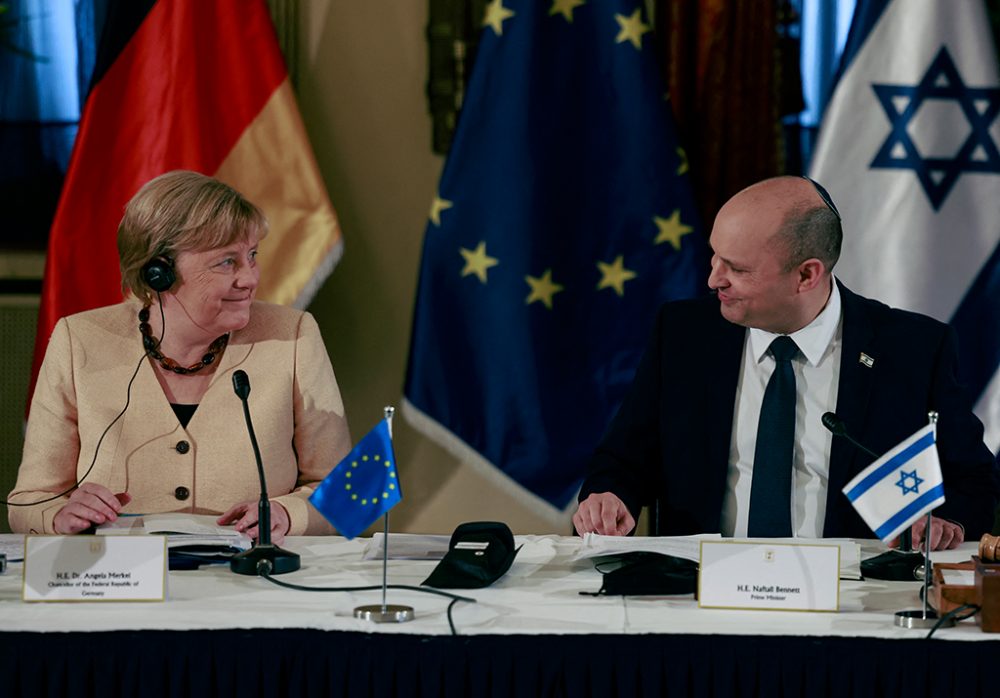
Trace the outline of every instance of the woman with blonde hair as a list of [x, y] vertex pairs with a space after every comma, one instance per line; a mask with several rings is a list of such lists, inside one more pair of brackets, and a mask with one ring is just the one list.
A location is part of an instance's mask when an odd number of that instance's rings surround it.
[[260, 275], [257, 263], [258, 244], [268, 231], [262, 211], [226, 184], [194, 172], [174, 171], [151, 180], [129, 201], [118, 231], [118, 246], [125, 301], [63, 318], [54, 328], [33, 395], [22, 461], [9, 509], [11, 529], [21, 532], [71, 534], [114, 520], [123, 513], [158, 513], [176, 511], [217, 514], [219, 524], [230, 524], [256, 538], [258, 482], [253, 451], [245, 432], [241, 402], [233, 392], [232, 373], [243, 369], [253, 382], [252, 412], [272, 502], [271, 525], [275, 543], [287, 535], [310, 535], [332, 532], [327, 523], [306, 501], [313, 488], [350, 449], [350, 438], [339, 388], [317, 325], [310, 313], [254, 300]]

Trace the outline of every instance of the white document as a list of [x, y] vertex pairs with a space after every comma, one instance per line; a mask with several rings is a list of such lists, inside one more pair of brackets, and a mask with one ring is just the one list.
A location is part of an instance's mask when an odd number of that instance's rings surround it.
[[25, 555], [23, 601], [163, 601], [165, 597], [167, 572], [166, 541], [163, 536], [42, 536], [30, 535], [25, 538]]
[[973, 570], [949, 569], [942, 569], [943, 584], [947, 585], [962, 586], [975, 586], [975, 575]]
[[698, 595], [699, 607], [763, 610], [835, 611], [839, 609], [839, 546], [827, 544], [778, 543], [773, 541], [728, 541], [703, 541], [701, 548]]
[[633, 552], [650, 552], [663, 554], [698, 562], [700, 553], [700, 543], [704, 540], [721, 540], [721, 534], [702, 534], [690, 536], [656, 537], [636, 536], [632, 537], [618, 536], [608, 536], [591, 533], [583, 535], [582, 543], [572, 560], [588, 559], [595, 557], [617, 555]]
[[18, 562], [23, 560], [24, 554], [24, 534], [19, 534], [8, 533], [4, 534], [0, 534], [0, 554], [6, 555], [8, 563]]
[[216, 546], [247, 550], [252, 546], [252, 540], [244, 533], [238, 532], [232, 527], [218, 526], [215, 515], [201, 515], [185, 513], [165, 513], [161, 514], [146, 514], [135, 516], [120, 516], [116, 521], [104, 524], [96, 529], [99, 535], [143, 534], [166, 535], [169, 548], [188, 546]]
[[[390, 533], [389, 539], [388, 558], [393, 559], [424, 560], [441, 560], [449, 550], [451, 535], [434, 535]], [[365, 546], [362, 557], [363, 560], [382, 559], [385, 536], [380, 532], [376, 532]]]
[[[575, 560], [640, 551], [659, 553], [695, 561], [700, 560], [700, 544], [702, 540], [717, 541], [726, 540], [745, 541], [754, 539], [723, 539], [720, 534], [700, 534], [691, 536], [661, 537], [636, 536], [632, 537], [606, 536], [590, 533], [583, 535], [581, 546], [572, 558]], [[759, 542], [819, 545], [837, 545], [840, 549], [840, 575], [842, 579], [861, 580], [860, 567], [861, 550], [859, 544], [851, 540], [841, 539], [820, 539], [788, 538], [786, 539], [766, 539]]]

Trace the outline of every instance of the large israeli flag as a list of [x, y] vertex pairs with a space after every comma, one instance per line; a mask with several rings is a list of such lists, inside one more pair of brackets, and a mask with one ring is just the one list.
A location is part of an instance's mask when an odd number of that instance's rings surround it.
[[843, 491], [859, 514], [882, 541], [888, 543], [923, 515], [945, 502], [943, 479], [936, 444], [936, 433], [933, 425], [928, 425], [891, 450], [860, 473], [844, 487]]
[[854, 290], [896, 306], [924, 313], [953, 324], [959, 338], [961, 376], [986, 427], [986, 442], [994, 451], [1000, 447], [1000, 204], [1000, 158], [997, 117], [1000, 106], [1000, 81], [989, 21], [981, 0], [860, 0], [841, 67], [841, 76], [824, 117], [810, 175], [828, 188], [844, 216], [845, 240], [837, 275]]

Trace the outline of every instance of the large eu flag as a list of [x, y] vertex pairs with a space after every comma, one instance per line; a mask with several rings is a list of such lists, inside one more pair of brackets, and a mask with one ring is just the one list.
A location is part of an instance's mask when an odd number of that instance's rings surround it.
[[706, 248], [690, 192], [685, 156], [678, 146], [641, 0], [579, 1], [494, 0], [488, 6], [469, 88], [426, 230], [405, 389], [404, 417], [468, 462], [491, 465], [555, 510], [567, 507], [580, 486], [587, 460], [631, 381], [658, 307], [664, 301], [692, 296], [702, 291], [707, 265]]

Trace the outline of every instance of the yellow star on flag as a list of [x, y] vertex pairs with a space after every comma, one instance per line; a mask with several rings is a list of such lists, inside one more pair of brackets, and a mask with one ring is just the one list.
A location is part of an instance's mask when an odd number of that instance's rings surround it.
[[681, 238], [685, 235], [691, 233], [693, 230], [692, 226], [683, 224], [680, 218], [680, 209], [675, 209], [669, 218], [663, 218], [659, 216], [654, 216], [653, 220], [659, 231], [653, 243], [658, 244], [669, 241], [676, 250], [681, 250]]
[[490, 26], [498, 37], [502, 35], [502, 22], [516, 15], [513, 11], [504, 7], [501, 0], [492, 0], [487, 7], [484, 19], [481, 26]]
[[432, 203], [429, 215], [430, 220], [437, 228], [441, 225], [440, 216], [443, 211], [449, 209], [453, 206], [453, 202], [448, 200], [443, 199], [438, 196], [435, 196]]
[[637, 50], [641, 50], [642, 46], [642, 38], [643, 34], [651, 31], [651, 27], [643, 23], [641, 17], [641, 8], [636, 8], [634, 12], [628, 17], [616, 13], [615, 18], [621, 28], [616, 38], [614, 43], [621, 43], [625, 41], [630, 41]]
[[462, 277], [472, 274], [475, 274], [483, 284], [487, 284], [487, 270], [499, 263], [497, 259], [487, 255], [485, 248], [486, 246], [485, 241], [481, 241], [474, 250], [470, 250], [463, 248], [459, 250], [466, 263], [461, 273]]
[[683, 148], [679, 147], [675, 149], [680, 159], [680, 163], [677, 169], [676, 174], [681, 175], [687, 173], [689, 168], [688, 159], [686, 152]]
[[573, 19], [572, 13], [575, 8], [585, 4], [585, 0], [553, 0], [549, 13], [550, 16], [561, 14], [565, 17], [566, 21], [572, 23]]
[[552, 299], [554, 294], [564, 290], [563, 286], [552, 281], [551, 276], [551, 269], [547, 269], [541, 277], [534, 277], [527, 275], [524, 277], [531, 290], [524, 303], [529, 305], [534, 302], [541, 301], [548, 309], [552, 310]]
[[638, 274], [623, 267], [623, 255], [619, 255], [611, 264], [597, 261], [597, 265], [602, 275], [602, 277], [597, 286], [597, 290], [608, 288], [612, 288], [620, 296], [624, 296], [624, 286], [625, 282], [635, 278]]

